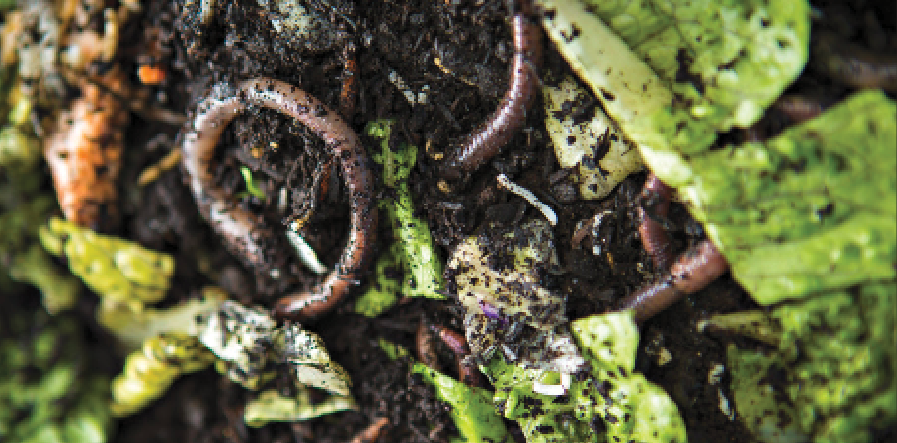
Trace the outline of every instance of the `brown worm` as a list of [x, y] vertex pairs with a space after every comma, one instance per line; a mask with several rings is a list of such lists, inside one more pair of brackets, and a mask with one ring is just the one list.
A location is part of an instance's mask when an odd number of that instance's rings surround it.
[[770, 110], [778, 114], [780, 118], [771, 119], [765, 118], [741, 131], [744, 142], [753, 143], [762, 143], [769, 137], [770, 132], [776, 132], [772, 123], [788, 126], [802, 123], [819, 115], [829, 107], [832, 102], [824, 98], [798, 94], [788, 94], [780, 97], [770, 105]]
[[827, 105], [818, 99], [802, 95], [789, 94], [779, 97], [771, 106], [771, 108], [782, 113], [789, 119], [791, 123], [797, 124], [813, 118], [825, 111]]
[[358, 68], [355, 45], [351, 43], [345, 47], [343, 52], [344, 64], [344, 68], [339, 107], [341, 113], [346, 120], [351, 121], [355, 111], [358, 93]]
[[424, 321], [421, 321], [416, 332], [416, 353], [419, 361], [428, 367], [435, 370], [439, 370], [438, 364], [438, 360], [432, 334], [431, 335], [430, 330]]
[[671, 240], [663, 224], [656, 219], [664, 219], [668, 214], [673, 190], [651, 172], [646, 181], [642, 193], [639, 199], [638, 212], [639, 224], [638, 231], [644, 248], [651, 258], [656, 271], [663, 272], [668, 269], [673, 259], [671, 248]]
[[856, 88], [880, 88], [890, 92], [897, 92], [897, 55], [875, 53], [857, 45], [842, 41], [832, 33], [822, 33], [815, 41], [812, 48], [813, 65], [830, 77], [835, 80]]
[[227, 248], [255, 270], [279, 271], [282, 264], [272, 259], [273, 252], [280, 251], [278, 238], [262, 219], [238, 207], [214, 180], [214, 155], [219, 138], [230, 121], [250, 106], [258, 106], [273, 109], [297, 120], [323, 139], [339, 163], [349, 195], [351, 210], [351, 225], [349, 239], [334, 269], [314, 291], [290, 294], [277, 301], [273, 312], [279, 317], [310, 318], [328, 311], [357, 283], [369, 260], [377, 228], [377, 213], [372, 197], [373, 182], [370, 162], [358, 137], [339, 115], [305, 92], [291, 85], [271, 79], [259, 78], [242, 82], [235, 90], [229, 84], [219, 83], [213, 88], [213, 92], [200, 103], [195, 117], [183, 137], [183, 164], [190, 178], [190, 185], [203, 215], [225, 242]]
[[709, 240], [705, 240], [682, 253], [671, 267], [670, 273], [658, 282], [641, 288], [621, 301], [618, 305], [618, 310], [634, 309], [636, 323], [640, 323], [662, 311], [686, 295], [699, 291], [729, 270], [728, 262]]
[[470, 174], [494, 157], [523, 125], [527, 111], [534, 98], [540, 81], [537, 68], [541, 63], [542, 53], [540, 28], [532, 22], [528, 16], [532, 15], [532, 7], [527, 0], [519, 0], [515, 2], [517, 10], [512, 19], [514, 54], [510, 72], [510, 86], [497, 110], [458, 147], [445, 162], [440, 171], [443, 177], [450, 180], [462, 179], [462, 174]]
[[474, 365], [466, 363], [464, 357], [469, 355], [470, 351], [465, 338], [462, 334], [440, 325], [434, 325], [430, 327], [433, 332], [437, 334], [441, 341], [449, 347], [455, 354], [458, 364], [458, 376], [461, 381], [468, 386], [482, 386], [482, 380], [479, 369]]
[[390, 424], [389, 419], [382, 417], [363, 430], [352, 439], [351, 443], [372, 443], [378, 441], [383, 433], [384, 429]]

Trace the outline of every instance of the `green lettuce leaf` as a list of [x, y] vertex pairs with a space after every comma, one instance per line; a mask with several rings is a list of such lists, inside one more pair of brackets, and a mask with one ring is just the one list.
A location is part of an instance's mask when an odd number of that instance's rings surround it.
[[[380, 139], [380, 151], [371, 155], [373, 161], [383, 166], [382, 179], [384, 184], [394, 192], [394, 197], [382, 201], [380, 206], [385, 212], [393, 228], [394, 235], [401, 246], [401, 262], [408, 276], [403, 280], [402, 293], [410, 297], [424, 297], [442, 299], [445, 286], [442, 270], [442, 262], [435, 250], [432, 235], [425, 220], [415, 216], [411, 191], [408, 184], [408, 178], [416, 161], [417, 147], [403, 143], [396, 146], [390, 145], [390, 137], [394, 120], [379, 120], [369, 123], [365, 129], [364, 134]], [[391, 288], [391, 284], [387, 282], [379, 282], [382, 288]]]
[[451, 406], [450, 414], [462, 437], [458, 442], [481, 443], [479, 442], [509, 443], [513, 441], [506, 428], [501, 418], [495, 411], [490, 400], [491, 393], [483, 388], [469, 387], [454, 379], [428, 367], [421, 363], [415, 363], [411, 372], [421, 375], [426, 382], [434, 386], [438, 398]]
[[893, 165], [897, 164], [897, 105], [879, 91], [870, 91], [856, 93], [818, 117], [788, 130], [765, 143], [751, 143], [712, 151], [691, 159], [694, 169], [701, 172], [679, 188], [679, 194], [689, 201], [691, 212], [730, 263], [734, 276], [762, 306], [830, 289], [844, 288], [868, 280], [891, 279], [897, 277], [897, 176]]

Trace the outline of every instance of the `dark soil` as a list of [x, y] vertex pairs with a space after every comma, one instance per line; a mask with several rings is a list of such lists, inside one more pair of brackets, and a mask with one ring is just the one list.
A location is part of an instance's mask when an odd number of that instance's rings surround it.
[[[265, 76], [291, 83], [338, 109], [346, 46], [357, 47], [359, 94], [351, 125], [358, 133], [371, 120], [389, 118], [397, 121], [396, 139], [422, 148], [410, 182], [419, 215], [428, 221], [443, 258], [449, 255], [452, 245], [490, 221], [511, 225], [540, 214], [521, 199], [496, 188], [495, 176], [502, 171], [555, 209], [560, 221], [554, 230], [564, 274], [545, 284], [567, 295], [570, 319], [607, 311], [618, 300], [655, 278], [636, 231], [637, 198], [646, 174], [633, 175], [604, 200], [568, 202], [557, 182], [560, 171], [544, 129], [542, 106], [534, 106], [521, 130], [496, 159], [479, 170], [468, 183], [445, 192], [437, 189], [435, 173], [439, 158], [494, 111], [508, 84], [508, 65], [513, 54], [506, 1], [383, 1], [317, 0], [304, 2], [331, 24], [331, 37], [301, 42], [273, 32], [266, 10], [253, 0], [218, 1], [212, 22], [203, 26], [197, 19], [199, 1], [144, 1], [144, 14], [125, 28], [120, 63], [132, 71], [147, 55], [168, 68], [167, 81], [151, 88], [154, 104], [189, 116], [213, 83]], [[210, 370], [181, 378], [164, 397], [142, 412], [119, 422], [116, 441], [139, 443], [179, 441], [202, 442], [345, 442], [381, 416], [391, 420], [382, 441], [403, 442], [447, 441], [455, 432], [447, 411], [428, 387], [409, 375], [407, 362], [389, 360], [376, 344], [380, 337], [414, 349], [417, 326], [422, 320], [462, 330], [460, 312], [452, 301], [410, 300], [373, 320], [352, 313], [349, 301], [322, 318], [304, 325], [322, 335], [333, 358], [350, 372], [360, 409], [306, 422], [249, 428], [242, 423], [242, 406], [253, 394]], [[218, 238], [203, 221], [177, 167], [143, 188], [135, 184], [138, 175], [177, 145], [179, 128], [136, 117], [128, 132], [122, 182], [122, 236], [175, 255], [178, 266], [169, 301], [195, 296], [204, 285], [220, 285], [242, 303], [272, 306], [275, 296], [290, 288], [308, 288], [318, 280], [291, 256], [289, 277], [276, 280], [255, 274], [226, 252]], [[317, 166], [329, 158], [323, 143], [302, 126], [275, 112], [260, 110], [236, 118], [219, 145], [219, 183], [236, 194], [245, 189], [238, 168], [247, 165], [269, 197], [285, 186], [293, 197], [280, 209], [276, 198], [244, 197], [239, 203], [267, 216], [273, 227], [309, 208], [309, 199], [316, 202], [304, 234], [325, 263], [334, 264], [345, 242], [349, 211], [335, 166], [326, 192], [317, 197], [312, 186]], [[645, 323], [637, 368], [668, 391], [681, 410], [692, 442], [748, 442], [751, 438], [738, 421], [731, 421], [720, 411], [718, 388], [731, 400], [726, 384], [708, 385], [708, 371], [724, 361], [727, 338], [696, 333], [694, 323], [708, 314], [754, 307], [742, 289], [728, 276]], [[701, 234], [682, 206], [674, 205], [670, 218], [676, 251], [702, 240]], [[793, 87], [795, 91], [823, 94], [834, 102], [848, 91], [810, 72]], [[553, 85], [572, 72], [546, 39], [542, 82]], [[587, 235], [575, 248], [572, 240], [578, 223], [603, 210], [613, 210], [597, 239]], [[427, 92], [426, 104], [411, 105], [387, 77], [397, 72], [414, 92]], [[453, 373], [453, 353], [437, 348], [445, 371]], [[381, 250], [392, 241], [388, 223], [381, 223]], [[659, 366], [655, 354], [666, 347], [673, 359]], [[847, 10], [860, 23], [864, 7], [837, 6]], [[590, 251], [599, 242], [607, 253], [597, 257]], [[98, 334], [97, 345], [111, 349], [108, 341]], [[849, 38], [860, 41], [864, 38], [855, 28]], [[782, 123], [769, 122], [770, 132]]]

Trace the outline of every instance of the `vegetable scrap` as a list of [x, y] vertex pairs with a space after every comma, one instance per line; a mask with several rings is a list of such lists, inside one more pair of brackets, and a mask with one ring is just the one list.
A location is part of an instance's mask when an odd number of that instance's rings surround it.
[[[42, 139], [45, 158], [51, 169], [60, 205], [66, 218], [84, 226], [107, 231], [114, 229], [118, 221], [118, 178], [123, 146], [123, 133], [129, 122], [129, 114], [123, 101], [134, 96], [122, 71], [114, 62], [118, 46], [119, 30], [140, 5], [133, 2], [122, 2], [118, 9], [96, 8], [76, 2], [66, 5], [43, 1], [28, 2], [26, 7], [14, 12], [2, 31], [8, 43], [3, 46], [2, 61], [4, 65], [17, 64], [23, 92], [34, 100], [37, 109], [50, 114], [55, 123], [36, 122], [40, 132], [48, 132]], [[69, 103], [66, 110], [58, 111], [54, 108], [64, 104], [69, 86], [80, 89], [80, 96]], [[90, 28], [88, 22], [99, 19], [104, 25], [102, 33]], [[96, 70], [98, 63], [107, 65], [106, 69]]]
[[730, 264], [735, 277], [760, 305], [769, 305], [815, 292], [846, 287], [867, 281], [894, 279], [897, 275], [893, 265], [897, 260], [897, 227], [892, 223], [897, 211], [897, 179], [891, 167], [897, 160], [894, 144], [897, 131], [892, 122], [897, 118], [897, 104], [879, 91], [857, 92], [817, 117], [789, 129], [764, 143], [750, 143], [689, 157], [696, 175], [677, 190], [689, 201], [692, 215], [704, 224], [704, 230]]
[[125, 361], [123, 372], [112, 381], [112, 397], [111, 412], [118, 417], [123, 417], [136, 413], [163, 395], [180, 375], [204, 370], [215, 360], [214, 355], [202, 347], [195, 337], [181, 334], [164, 334], [146, 339], [140, 349], [128, 355]]
[[314, 250], [297, 231], [297, 229], [294, 223], [286, 232], [287, 239], [295, 251], [300, 261], [307, 268], [316, 274], [323, 275], [328, 272], [328, 268], [320, 260]]
[[[868, 442], [875, 438], [870, 431], [897, 421], [897, 412], [890, 406], [897, 397], [897, 390], [887, 375], [897, 367], [892, 349], [895, 318], [894, 294], [897, 289], [893, 267], [897, 229], [893, 226], [895, 178], [892, 171], [871, 172], [896, 159], [893, 150], [897, 104], [876, 91], [859, 92], [817, 117], [788, 130], [763, 144], [748, 145], [764, 156], [753, 156], [764, 161], [739, 164], [740, 173], [759, 174], [771, 165], [801, 163], [807, 165], [799, 170], [784, 168], [774, 183], [747, 174], [744, 180], [728, 184], [745, 188], [743, 200], [752, 201], [762, 194], [768, 206], [761, 219], [748, 220], [755, 229], [735, 237], [726, 219], [709, 210], [706, 223], [723, 244], [752, 251], [757, 255], [730, 254], [734, 272], [759, 304], [772, 307], [770, 313], [752, 312], [707, 320], [712, 329], [731, 331], [773, 344], [777, 349], [765, 365], [778, 368], [787, 374], [787, 386], [781, 393], [791, 400], [802, 433], [817, 442], [840, 441]], [[755, 430], [760, 436], [785, 433], [788, 428], [776, 427]], [[796, 205], [789, 196], [799, 186], [798, 195], [808, 195]], [[767, 413], [769, 403], [759, 403], [756, 407]], [[852, 152], [862, 145], [864, 156]], [[802, 260], [775, 260], [787, 256]], [[874, 204], [863, 203], [863, 198], [875, 200]], [[732, 350], [735, 363], [740, 354]]]
[[[408, 179], [417, 159], [417, 146], [401, 143], [395, 147], [390, 141], [395, 121], [384, 120], [369, 123], [363, 133], [380, 139], [381, 151], [372, 155], [372, 161], [383, 166], [382, 177], [384, 185], [394, 191], [392, 198], [381, 200], [380, 205], [389, 219], [396, 241], [378, 260], [375, 266], [377, 279], [374, 283], [357, 302], [356, 311], [369, 316], [376, 316], [394, 303], [399, 293], [407, 297], [422, 297], [442, 299], [445, 286], [441, 262], [435, 248], [432, 236], [426, 221], [416, 216]], [[403, 270], [402, 284], [390, 278], [389, 269]]]
[[404, 282], [408, 280], [404, 278], [405, 267], [404, 262], [404, 252], [400, 243], [396, 242], [380, 255], [374, 265], [372, 281], [364, 292], [357, 299], [354, 308], [354, 312], [371, 318], [379, 316], [395, 305], [399, 300], [399, 294], [404, 293]]
[[199, 332], [194, 320], [198, 316], [215, 310], [228, 296], [219, 289], [208, 287], [202, 290], [200, 297], [189, 299], [167, 308], [155, 308], [133, 300], [120, 300], [109, 297], [102, 298], [97, 308], [96, 318], [100, 325], [108, 329], [118, 340], [121, 346], [128, 350], [138, 348], [154, 337], [164, 334], [177, 334], [194, 337]]
[[114, 68], [101, 79], [102, 87], [86, 82], [82, 88], [83, 97], [72, 103], [70, 110], [61, 112], [51, 135], [44, 138], [44, 155], [51, 169], [60, 205], [66, 218], [72, 222], [97, 230], [108, 231], [113, 230], [118, 219], [118, 195], [117, 184], [123, 147], [123, 128], [127, 127], [129, 115], [117, 95], [122, 89], [123, 75]]
[[261, 427], [273, 422], [296, 422], [309, 420], [323, 416], [350, 410], [355, 410], [359, 407], [351, 397], [332, 395], [321, 401], [313, 401], [311, 390], [306, 387], [297, 387], [295, 393], [287, 397], [275, 389], [265, 390], [245, 405], [243, 418], [248, 426], [255, 427]]
[[595, 103], [586, 90], [577, 86], [573, 79], [565, 78], [558, 87], [546, 86], [542, 88], [545, 105], [545, 125], [552, 142], [559, 165], [564, 169], [574, 169], [575, 173], [568, 177], [578, 186], [578, 196], [586, 200], [603, 199], [627, 176], [643, 169], [641, 158], [635, 147], [600, 108], [594, 107], [587, 111], [595, 114], [588, 121], [581, 121], [582, 117], [576, 114], [577, 106], [588, 102]]
[[[473, 355], [487, 361], [492, 353], [500, 347], [510, 349], [521, 345], [530, 351], [541, 355], [543, 342], [528, 344], [519, 343], [523, 331], [550, 333], [554, 328], [567, 322], [565, 313], [566, 301], [563, 296], [548, 290], [540, 285], [542, 274], [556, 272], [560, 265], [557, 257], [553, 235], [547, 221], [533, 220], [507, 231], [498, 231], [469, 238], [455, 248], [447, 268], [449, 284], [465, 309], [466, 336]], [[501, 324], [514, 325], [502, 332], [495, 331]], [[532, 357], [535, 362], [540, 357]]]
[[[283, 373], [288, 374], [298, 394], [287, 398], [276, 391], [267, 391], [247, 405], [245, 414], [251, 414], [245, 419], [254, 426], [261, 426], [271, 421], [292, 421], [300, 417], [313, 418], [318, 416], [357, 408], [350, 391], [351, 381], [347, 372], [337, 363], [331, 360], [322, 339], [316, 334], [302, 329], [298, 324], [291, 323], [278, 327], [272, 317], [260, 308], [246, 308], [232, 301], [224, 301], [217, 310], [198, 317], [196, 321], [202, 328], [198, 335], [199, 341], [217, 356], [215, 364], [217, 370], [225, 374], [233, 381], [251, 390], [257, 390]], [[323, 403], [310, 401], [309, 387], [325, 390], [331, 394]]]
[[[897, 422], [897, 385], [891, 375], [897, 364], [897, 352], [892, 345], [897, 324], [897, 303], [894, 298], [897, 282], [890, 280], [866, 283], [843, 290], [835, 290], [772, 306], [771, 312], [749, 311], [740, 317], [728, 318], [722, 324], [712, 317], [713, 330], [730, 332], [763, 339], [774, 346], [771, 352], [737, 348], [732, 344], [729, 349], [729, 366], [733, 368], [732, 383], [737, 408], [742, 420], [761, 441], [874, 442], [875, 432]], [[768, 379], [770, 374], [779, 374], [780, 383], [757, 386], [757, 379]]]
[[746, 350], [739, 350], [733, 343], [727, 347], [727, 363], [731, 371], [731, 380], [730, 387], [733, 392], [737, 416], [740, 420], [761, 443], [803, 443], [811, 441], [809, 436], [801, 429], [797, 414], [792, 405], [778, 400], [777, 396], [785, 395], [766, 378], [770, 369], [774, 369], [775, 359], [766, 355], [762, 351]]
[[276, 364], [289, 363], [298, 383], [326, 390], [338, 395], [349, 396], [351, 383], [344, 369], [329, 358], [322, 341], [316, 334], [302, 330], [296, 323], [277, 328], [275, 321], [263, 310], [256, 308], [245, 308], [231, 301], [224, 301], [217, 312], [202, 316], [197, 321], [203, 328], [199, 334], [200, 341], [218, 356], [221, 363], [217, 365], [219, 370], [227, 373], [231, 379], [250, 389], [256, 389], [273, 377], [272, 368]]
[[571, 330], [580, 348], [589, 361], [596, 384], [591, 399], [593, 403], [597, 401], [598, 416], [604, 419], [608, 440], [631, 440], [649, 442], [686, 442], [685, 424], [680, 416], [676, 405], [663, 389], [645, 379], [643, 375], [635, 371], [635, 357], [640, 335], [630, 311], [622, 312], [591, 316], [571, 322]]
[[438, 398], [448, 403], [451, 407], [450, 413], [463, 441], [472, 442], [488, 441], [506, 443], [513, 441], [500, 417], [496, 414], [490, 398], [492, 393], [482, 388], [468, 386], [420, 363], [416, 363], [412, 369], [413, 373], [421, 375], [426, 382], [434, 386]]
[[[578, 348], [589, 362], [590, 370], [585, 368], [566, 377], [562, 373], [511, 363], [499, 355], [483, 367], [496, 389], [494, 401], [503, 416], [517, 420], [529, 443], [574, 441], [589, 442], [607, 441], [686, 442], [685, 426], [675, 404], [663, 390], [650, 382], [634, 370], [639, 334], [630, 312], [621, 312], [587, 317], [570, 322], [570, 330]], [[558, 384], [565, 387], [563, 395], [553, 392], [547, 392], [539, 386]]]
[[[698, 2], [675, 2], [668, 7], [648, 3], [630, 6], [599, 2], [590, 3], [541, 1], [542, 8], [553, 11], [543, 22], [550, 37], [577, 73], [593, 90], [610, 116], [637, 146], [647, 166], [665, 183], [675, 188], [689, 179], [693, 171], [671, 152], [678, 150], [688, 154], [708, 149], [718, 134], [736, 127], [745, 128], [755, 123], [767, 108], [800, 73], [807, 61], [811, 10], [807, 3], [778, 0], [759, 0], [720, 5]], [[680, 66], [688, 70], [680, 74]], [[580, 31], [572, 35], [573, 27]]]
[[118, 300], [134, 300], [141, 303], [155, 303], [160, 301], [168, 290], [175, 267], [174, 259], [170, 255], [146, 249], [134, 242], [93, 232], [72, 222], [53, 217], [47, 224], [40, 229], [40, 240], [46, 250], [54, 255], [64, 257], [73, 274], [81, 278], [87, 286], [102, 296]]

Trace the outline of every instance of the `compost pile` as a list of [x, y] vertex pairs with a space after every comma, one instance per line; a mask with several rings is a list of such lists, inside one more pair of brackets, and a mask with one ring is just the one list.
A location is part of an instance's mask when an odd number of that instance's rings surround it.
[[[597, 442], [617, 432], [638, 441], [682, 441], [616, 426], [616, 416], [575, 409], [589, 402], [646, 411], [619, 399], [606, 377], [651, 391], [693, 442], [823, 441], [859, 422], [846, 409], [862, 414], [860, 441], [891, 441], [897, 434], [897, 412], [885, 405], [897, 391], [895, 308], [895, 287], [892, 227], [850, 217], [895, 195], [893, 152], [880, 169], [867, 157], [871, 180], [860, 199], [833, 190], [848, 182], [826, 181], [824, 196], [802, 195], [822, 223], [845, 223], [861, 249], [839, 248], [846, 261], [865, 256], [854, 279], [790, 281], [774, 289], [744, 277], [756, 269], [737, 251], [748, 250], [756, 231], [784, 243], [798, 233], [748, 228], [776, 217], [774, 202], [743, 216], [701, 186], [730, 178], [749, 191], [753, 171], [674, 181], [680, 172], [660, 172], [652, 155], [628, 126], [591, 129], [621, 93], [595, 88], [549, 35], [555, 2], [506, 1], [190, 0], [2, 0], [3, 131], [0, 135], [0, 335], [0, 438], [134, 442], [427, 442], [479, 435], [487, 441], [566, 441], [554, 432]], [[734, 146], [781, 146], [781, 169], [755, 176], [778, 184], [828, 161], [828, 123], [802, 129], [798, 126], [830, 110], [851, 137], [850, 116], [868, 107], [889, 113], [897, 90], [897, 14], [894, 4], [819, 2], [806, 9], [809, 61], [760, 108], [750, 125], [719, 124], [704, 148], [683, 153], [677, 167], [714, 168], [708, 159]], [[632, 351], [632, 360], [608, 369], [586, 338], [598, 327], [627, 332], [632, 320], [607, 319], [638, 289], [671, 281], [668, 264], [643, 247], [645, 222], [654, 222], [670, 239], [659, 248], [671, 258], [714, 241], [733, 270], [654, 315], [641, 318], [632, 343], [613, 335], [607, 341]], [[817, 386], [847, 369], [820, 370], [806, 360], [829, 351], [812, 333], [838, 344], [883, 343], [892, 350], [842, 355], [863, 385], [849, 401], [793, 411], [806, 398], [788, 391], [789, 382]], [[458, 148], [510, 97], [530, 104], [499, 126], [513, 127], [498, 154], [471, 168], [458, 161]], [[276, 92], [297, 90], [319, 101], [298, 105], [296, 115], [342, 120], [361, 140], [358, 153], [330, 133], [262, 103]], [[732, 79], [710, 83], [685, 68], [692, 61], [680, 50], [666, 80], [693, 92], [673, 89], [674, 103], [725, 100], [706, 92]], [[336, 262], [335, 280], [349, 291], [329, 310], [307, 314], [290, 306], [285, 295], [314, 291]], [[288, 402], [296, 419], [249, 418], [262, 398]], [[244, 237], [228, 234], [224, 214], [244, 214], [261, 227]], [[228, 99], [247, 109], [200, 129], [200, 118]], [[729, 156], [736, 171], [773, 161], [745, 148]], [[518, 14], [537, 35], [525, 52], [514, 46]], [[642, 189], [656, 175], [679, 191], [673, 201]], [[772, 393], [753, 400], [769, 408], [753, 417], [742, 399], [756, 385]], [[822, 141], [807, 158], [791, 155], [789, 138]], [[222, 131], [210, 154], [190, 152], [192, 140]], [[682, 124], [664, 134], [699, 145], [704, 140]], [[796, 217], [780, 224], [815, 239], [811, 222]], [[459, 412], [478, 395], [487, 400], [488, 412]], [[892, 134], [894, 122], [879, 128], [863, 120], [865, 135]], [[526, 421], [557, 406], [550, 425]], [[560, 374], [558, 381], [530, 376], [523, 368]], [[881, 95], [846, 107], [859, 91]], [[512, 191], [522, 187], [552, 213]], [[531, 101], [505, 91], [531, 87]], [[841, 321], [836, 308], [868, 323]], [[609, 24], [625, 28], [628, 11]], [[575, 43], [580, 27], [563, 38]], [[816, 263], [803, 254], [793, 262]], [[843, 273], [833, 259], [831, 275]], [[541, 407], [550, 394], [556, 406]], [[302, 342], [307, 354], [289, 347]], [[263, 78], [253, 89], [244, 81]]]

